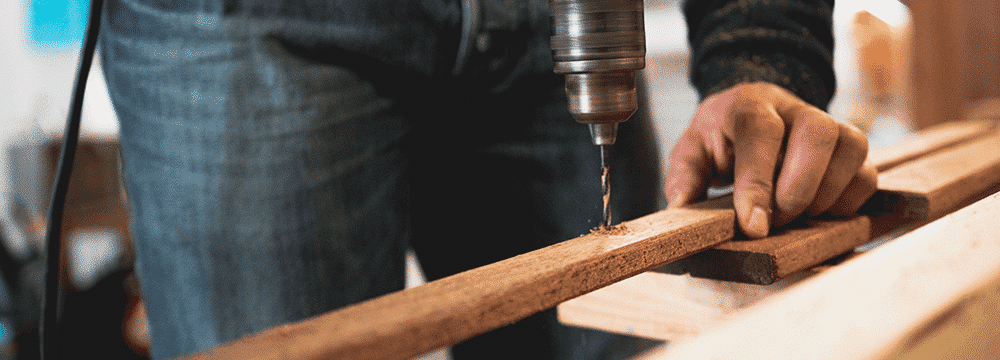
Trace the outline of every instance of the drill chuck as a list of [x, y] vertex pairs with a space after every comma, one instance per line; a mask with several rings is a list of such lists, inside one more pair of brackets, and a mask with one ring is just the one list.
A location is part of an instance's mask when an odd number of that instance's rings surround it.
[[568, 110], [577, 122], [590, 125], [595, 145], [610, 145], [614, 143], [618, 124], [628, 119], [637, 109], [635, 72], [645, 67], [645, 41], [642, 0], [550, 0], [552, 23], [551, 49], [556, 72], [566, 76], [566, 91], [568, 99]]

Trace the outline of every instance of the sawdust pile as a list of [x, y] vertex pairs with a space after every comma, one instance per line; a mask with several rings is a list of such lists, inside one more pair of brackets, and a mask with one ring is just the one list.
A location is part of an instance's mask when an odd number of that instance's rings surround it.
[[592, 229], [591, 230], [591, 234], [600, 235], [612, 235], [610, 236], [626, 235], [632, 232], [625, 224], [617, 224], [619, 225], [607, 226], [602, 226]]

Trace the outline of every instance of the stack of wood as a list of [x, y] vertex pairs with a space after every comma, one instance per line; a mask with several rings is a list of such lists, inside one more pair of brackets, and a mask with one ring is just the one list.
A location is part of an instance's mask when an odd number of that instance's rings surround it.
[[[689, 208], [665, 210], [529, 253], [292, 324], [281, 326], [196, 355], [191, 358], [404, 359], [474, 336], [559, 304], [560, 319], [566, 323], [657, 339], [678, 340], [652, 354], [650, 358], [900, 358], [996, 354], [1000, 330], [1000, 228], [1000, 194], [989, 196], [1000, 183], [1000, 135], [988, 121], [966, 121], [929, 129], [896, 146], [874, 151], [869, 158], [880, 171], [878, 192], [861, 215], [852, 218], [816, 220], [794, 226], [768, 238], [750, 241], [737, 238], [731, 200], [722, 197]], [[858, 255], [853, 249], [876, 238], [905, 233], [890, 243]]]

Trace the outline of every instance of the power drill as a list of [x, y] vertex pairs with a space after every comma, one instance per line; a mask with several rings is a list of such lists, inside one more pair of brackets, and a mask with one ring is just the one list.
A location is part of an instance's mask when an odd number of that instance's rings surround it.
[[608, 146], [615, 143], [619, 123], [626, 121], [637, 109], [636, 72], [645, 66], [645, 45], [643, 0], [550, 0], [550, 14], [552, 21], [551, 46], [555, 73], [565, 74], [569, 112], [577, 122], [589, 125], [594, 144], [601, 147], [602, 180], [604, 213], [603, 226], [610, 226], [610, 188], [608, 158]]

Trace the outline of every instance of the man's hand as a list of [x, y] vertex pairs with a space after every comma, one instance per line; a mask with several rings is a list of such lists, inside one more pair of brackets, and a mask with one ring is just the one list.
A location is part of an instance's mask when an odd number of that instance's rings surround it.
[[868, 148], [867, 139], [863, 133], [851, 125], [836, 122], [825, 112], [805, 102], [789, 91], [771, 83], [743, 83], [706, 98], [700, 105], [690, 125], [673, 148], [665, 189], [670, 207], [683, 206], [703, 197], [708, 185], [734, 184], [734, 204], [739, 225], [745, 234], [753, 238], [766, 237], [771, 225], [782, 226], [804, 213], [816, 215], [828, 212], [838, 215], [855, 213], [876, 190], [877, 174], [873, 168], [864, 164]]

